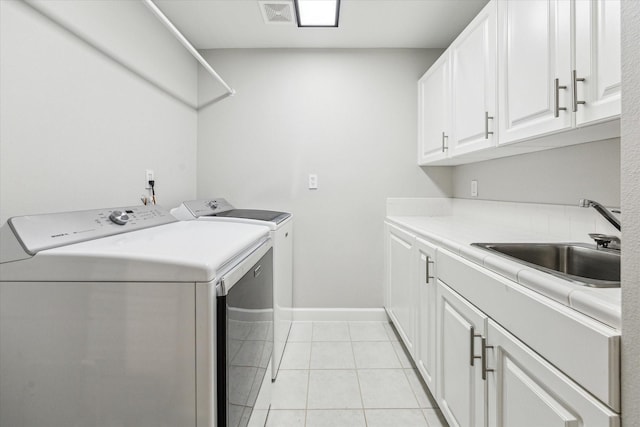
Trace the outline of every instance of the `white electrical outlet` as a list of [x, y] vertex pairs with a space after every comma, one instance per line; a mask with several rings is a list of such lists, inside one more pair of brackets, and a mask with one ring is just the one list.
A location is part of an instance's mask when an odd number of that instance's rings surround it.
[[477, 197], [478, 195], [478, 184], [477, 180], [472, 180], [471, 183], [471, 196], [473, 197]]
[[315, 174], [309, 174], [308, 179], [308, 188], [311, 189], [318, 189], [318, 176]]
[[154, 171], [152, 170], [147, 169], [146, 171], [145, 169], [145, 183], [144, 188], [147, 189], [151, 189], [151, 187], [149, 183], [149, 181], [154, 180]]

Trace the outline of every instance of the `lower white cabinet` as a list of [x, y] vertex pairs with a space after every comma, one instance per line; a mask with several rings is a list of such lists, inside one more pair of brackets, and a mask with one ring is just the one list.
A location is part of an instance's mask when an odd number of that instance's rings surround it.
[[437, 328], [437, 388], [436, 398], [442, 412], [451, 427], [480, 427], [485, 425], [486, 411], [486, 383], [482, 378], [481, 342], [484, 336], [487, 318], [484, 314], [443, 283], [438, 280], [437, 291], [437, 310], [438, 315]]
[[436, 246], [391, 224], [386, 223], [386, 289], [385, 308], [407, 349], [412, 356], [417, 368], [428, 387], [435, 394], [437, 357], [436, 352], [436, 315], [437, 311], [436, 290]]
[[442, 282], [438, 280], [438, 343], [437, 401], [444, 416], [452, 427], [476, 427], [480, 426], [501, 427], [618, 427], [620, 423], [619, 416], [564, 374]]
[[488, 348], [487, 364], [492, 371], [487, 374], [488, 390], [488, 426], [509, 427], [513, 426], [524, 427], [580, 427], [618, 427], [620, 423], [619, 416], [597, 400], [511, 334], [492, 320], [488, 320], [487, 334]]
[[416, 238], [417, 264], [416, 286], [418, 290], [418, 326], [416, 330], [418, 347], [415, 360], [417, 368], [430, 390], [435, 390], [436, 360], [436, 321], [437, 317], [436, 290], [436, 246], [420, 238]]
[[[593, 325], [594, 320], [579, 320], [580, 314], [567, 311], [568, 320], [564, 321], [552, 311], [538, 311], [514, 295], [521, 292], [504, 278], [494, 278], [483, 269], [424, 239], [420, 236], [386, 222], [386, 272], [385, 307], [427, 386], [435, 398], [450, 427], [620, 427], [620, 416], [614, 409], [619, 408], [618, 373], [611, 364], [617, 360], [617, 341]], [[558, 361], [558, 351], [569, 354], [594, 376], [608, 378], [610, 393], [603, 393], [598, 386], [601, 382], [585, 380], [582, 370], [573, 370], [562, 360]], [[526, 319], [527, 325], [550, 323], [541, 313], [547, 313], [559, 330], [546, 332], [552, 339], [542, 346], [537, 334], [531, 335], [530, 328], [523, 328], [521, 320]], [[583, 351], [593, 353], [593, 357], [582, 357], [571, 344], [571, 335], [579, 335], [585, 339], [576, 341], [593, 347]], [[596, 357], [603, 346], [609, 349], [609, 358]], [[559, 369], [548, 360], [564, 368]], [[573, 372], [571, 378], [564, 372]]]
[[387, 223], [387, 259], [386, 272], [387, 288], [386, 309], [389, 316], [394, 324], [410, 354], [415, 355], [416, 295], [413, 277], [415, 236]]

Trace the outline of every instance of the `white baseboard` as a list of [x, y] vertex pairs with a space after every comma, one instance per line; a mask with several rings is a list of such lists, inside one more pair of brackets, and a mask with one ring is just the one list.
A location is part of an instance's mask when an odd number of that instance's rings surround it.
[[293, 308], [293, 317], [294, 321], [389, 321], [389, 320], [384, 308]]

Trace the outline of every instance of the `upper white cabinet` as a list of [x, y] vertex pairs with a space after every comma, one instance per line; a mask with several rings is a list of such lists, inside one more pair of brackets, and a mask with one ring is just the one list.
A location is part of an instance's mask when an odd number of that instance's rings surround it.
[[435, 164], [447, 164], [448, 159], [464, 154], [476, 152], [495, 145], [496, 137], [496, 88], [497, 66], [496, 61], [497, 13], [495, 1], [489, 3], [424, 75], [418, 82], [419, 103], [418, 108], [418, 163], [422, 165]]
[[620, 0], [575, 0], [575, 71], [572, 76], [573, 92], [572, 108], [576, 113], [576, 125], [579, 126], [619, 116], [621, 112], [621, 61]]
[[449, 149], [450, 157], [477, 151], [495, 145], [496, 135], [496, 88], [497, 78], [496, 45], [497, 29], [496, 3], [491, 1], [469, 25], [450, 47], [451, 65], [452, 121]]
[[491, 0], [419, 82], [419, 165], [454, 165], [616, 137], [620, 136], [621, 89], [620, 30], [620, 0]]
[[418, 164], [424, 165], [447, 157], [448, 141], [450, 130], [450, 75], [449, 52], [445, 52], [418, 82], [419, 103], [418, 108], [419, 123], [418, 134]]
[[500, 112], [499, 117], [499, 145], [572, 128], [571, 98], [571, 3], [565, 0], [537, 1], [498, 1], [499, 26], [499, 60], [501, 75], [499, 85]]

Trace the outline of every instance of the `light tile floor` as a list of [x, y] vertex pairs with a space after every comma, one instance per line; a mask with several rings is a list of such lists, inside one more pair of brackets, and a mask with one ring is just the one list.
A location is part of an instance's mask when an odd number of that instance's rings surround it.
[[273, 386], [272, 405], [266, 427], [448, 427], [433, 398], [426, 388], [399, 340], [393, 327], [387, 322], [295, 322], [292, 327], [277, 379]]

